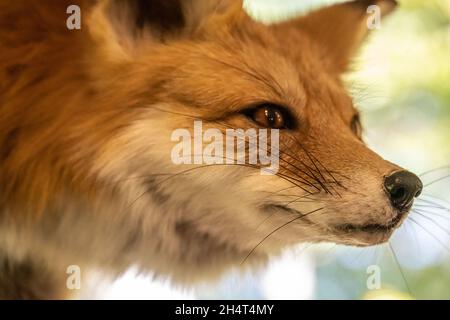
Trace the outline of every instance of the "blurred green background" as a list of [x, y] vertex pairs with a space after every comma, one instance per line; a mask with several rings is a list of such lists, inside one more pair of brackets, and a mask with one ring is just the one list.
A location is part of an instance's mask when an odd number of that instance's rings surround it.
[[[355, 60], [353, 71], [345, 77], [350, 91], [361, 111], [365, 129], [365, 139], [369, 145], [384, 157], [418, 174], [442, 167], [437, 170], [420, 175], [426, 186], [420, 200], [415, 207], [419, 212], [413, 213], [387, 245], [363, 249], [331, 245], [304, 245], [274, 260], [268, 268], [243, 275], [237, 272], [228, 274], [216, 284], [199, 287], [188, 291], [171, 287], [169, 283], [156, 283], [137, 279], [132, 275], [121, 280], [106, 298], [125, 298], [121, 293], [136, 293], [131, 298], [142, 298], [277, 299], [450, 299], [450, 208], [450, 148], [450, 0], [399, 0], [399, 7], [388, 19], [382, 20], [381, 29], [371, 31], [370, 37]], [[247, 0], [245, 4], [249, 12], [262, 21], [275, 21], [298, 15], [313, 8], [331, 4], [338, 1], [274, 0]], [[369, 276], [366, 269], [372, 265], [378, 266], [380, 271], [381, 289], [369, 290], [366, 283]]]

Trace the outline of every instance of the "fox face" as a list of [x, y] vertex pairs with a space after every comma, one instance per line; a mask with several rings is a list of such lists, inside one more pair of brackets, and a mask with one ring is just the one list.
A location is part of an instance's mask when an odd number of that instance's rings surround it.
[[[21, 16], [26, 7], [19, 4], [1, 10], [18, 19], [0, 19], [18, 28], [13, 39], [1, 34], [7, 52], [1, 53], [3, 71], [1, 135], [1, 170], [2, 251], [20, 262], [32, 256], [47, 266], [51, 260], [53, 267], [77, 264], [122, 270], [132, 265], [181, 280], [189, 280], [217, 273], [232, 265], [262, 261], [286, 247], [301, 242], [332, 242], [358, 246], [370, 246], [387, 241], [406, 216], [422, 185], [417, 176], [383, 159], [364, 144], [359, 114], [339, 77], [348, 69], [350, 59], [367, 34], [367, 5], [378, 5], [383, 16], [395, 7], [395, 1], [354, 1], [331, 6], [285, 22], [267, 25], [255, 21], [243, 10], [241, 1], [79, 1], [83, 16], [82, 30], [71, 32], [61, 26], [64, 1], [52, 6], [50, 1], [32, 5], [40, 24], [31, 26]], [[199, 119], [204, 129], [272, 129], [279, 133], [279, 169], [274, 175], [261, 175], [258, 165], [175, 165], [170, 157], [174, 144], [170, 137], [176, 129], [191, 129]], [[29, 45], [34, 40], [37, 47], [30, 53]]]

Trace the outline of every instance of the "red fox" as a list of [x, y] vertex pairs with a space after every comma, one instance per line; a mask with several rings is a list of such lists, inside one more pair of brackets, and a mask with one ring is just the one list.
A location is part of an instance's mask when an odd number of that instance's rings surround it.
[[[132, 266], [186, 284], [215, 277], [232, 266], [247, 268], [262, 263], [288, 246], [303, 242], [332, 242], [354, 246], [368, 246], [386, 242], [406, 217], [416, 196], [421, 192], [422, 184], [417, 176], [383, 159], [363, 143], [359, 115], [340, 77], [348, 68], [353, 55], [367, 34], [367, 6], [377, 5], [383, 17], [391, 12], [397, 3], [393, 0], [359, 0], [336, 4], [284, 22], [263, 24], [251, 18], [238, 0], [72, 0], [0, 1], [0, 298], [63, 299], [72, 293], [66, 286], [67, 268], [74, 264], [82, 269], [99, 268], [111, 274], [119, 274]], [[192, 128], [195, 120], [202, 121], [203, 129], [275, 129], [279, 134], [279, 169], [274, 175], [261, 175], [260, 165], [181, 165], [172, 163], [171, 154], [174, 144], [170, 137], [175, 130]], [[69, 30], [66, 24], [69, 5], [78, 5], [81, 16], [80, 29]]]

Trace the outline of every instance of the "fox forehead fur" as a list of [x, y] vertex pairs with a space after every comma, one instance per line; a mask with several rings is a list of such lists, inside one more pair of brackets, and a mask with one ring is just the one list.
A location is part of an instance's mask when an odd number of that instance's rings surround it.
[[[395, 217], [382, 186], [383, 177], [400, 168], [368, 149], [351, 126], [357, 112], [340, 79], [367, 32], [367, 5], [378, 4], [384, 16], [396, 6], [394, 1], [355, 1], [331, 6], [285, 22], [269, 25], [260, 24], [246, 14], [240, 1], [213, 0], [165, 1], [51, 1], [0, 0], [0, 256], [12, 266], [30, 262], [57, 278], [65, 276], [66, 267], [73, 264], [119, 273], [132, 266], [184, 282], [212, 277], [247, 258], [246, 266], [264, 261], [294, 243], [328, 241], [353, 245], [370, 245], [388, 240], [388, 234], [351, 236], [334, 226], [386, 224]], [[285, 106], [298, 124], [294, 129], [280, 131], [280, 169], [278, 175], [264, 176], [253, 168], [238, 166], [204, 166], [185, 174], [171, 160], [171, 132], [178, 128], [192, 128], [193, 119], [201, 119], [205, 128], [250, 128], [256, 126], [241, 111], [262, 102]], [[76, 3], [81, 7], [82, 30], [69, 31], [65, 26], [67, 6]], [[296, 219], [300, 213], [312, 213], [303, 219]], [[275, 229], [285, 224], [282, 231], [271, 234]]]

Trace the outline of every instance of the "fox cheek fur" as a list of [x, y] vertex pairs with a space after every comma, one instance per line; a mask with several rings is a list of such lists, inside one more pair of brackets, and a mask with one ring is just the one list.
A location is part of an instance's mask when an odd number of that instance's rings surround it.
[[[283, 23], [266, 25], [254, 21], [243, 9], [240, 0], [150, 1], [140, 0], [46, 1], [0, 1], [0, 81], [0, 275], [0, 296], [34, 298], [63, 297], [65, 272], [68, 265], [98, 268], [117, 274], [132, 266], [185, 283], [207, 279], [246, 259], [244, 266], [257, 264], [295, 243], [329, 241], [355, 245], [370, 245], [387, 240], [407, 212], [396, 210], [386, 178], [394, 174], [408, 174], [371, 151], [361, 141], [357, 113], [340, 80], [340, 75], [347, 70], [351, 57], [366, 35], [367, 5], [378, 4], [384, 16], [396, 6], [393, 0], [356, 1], [335, 5]], [[264, 103], [285, 107], [297, 126], [280, 131], [280, 173], [274, 176], [261, 176], [259, 170], [237, 166], [211, 166], [180, 175], [183, 169], [171, 163], [171, 133], [178, 128], [192, 128], [194, 119], [202, 119], [205, 128], [251, 128], [257, 126], [243, 111]], [[81, 7], [83, 19], [82, 31], [69, 32], [64, 25], [66, 8], [75, 2]], [[267, 238], [274, 229], [306, 213], [310, 214]], [[416, 182], [418, 193], [421, 185], [410, 175], [401, 179]], [[33, 270], [24, 277], [22, 270]]]

